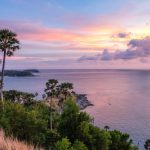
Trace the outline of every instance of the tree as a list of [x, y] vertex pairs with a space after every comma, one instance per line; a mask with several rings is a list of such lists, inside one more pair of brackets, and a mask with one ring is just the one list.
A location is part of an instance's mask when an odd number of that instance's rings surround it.
[[75, 103], [75, 102], [70, 99], [67, 99], [65, 103], [63, 108], [63, 112], [61, 115], [60, 119], [59, 130], [62, 136], [64, 137], [68, 137], [71, 142], [74, 143], [76, 140], [77, 139], [84, 143], [87, 147], [88, 149], [93, 150], [108, 150], [111, 141], [110, 140], [110, 134], [104, 130], [99, 129], [99, 128], [94, 126], [91, 122], [91, 118], [88, 114], [84, 112], [80, 112], [78, 107]]
[[78, 140], [76, 140], [73, 144], [72, 148], [73, 146], [73, 150], [88, 150], [85, 144], [82, 142]]
[[71, 148], [71, 143], [67, 138], [63, 138], [62, 140], [57, 142], [55, 146], [55, 150], [74, 150], [72, 149]]
[[49, 79], [47, 83], [46, 81], [46, 87], [45, 91], [46, 95], [46, 99], [49, 101], [50, 115], [50, 129], [52, 130], [53, 127], [52, 122], [52, 106], [53, 98], [55, 98], [57, 94], [57, 87], [58, 81], [54, 79]]
[[147, 141], [146, 139], [144, 146], [145, 150], [150, 150], [150, 139], [148, 139]]
[[14, 52], [15, 51], [19, 49], [20, 48], [19, 46], [19, 42], [16, 37], [17, 35], [11, 31], [7, 29], [3, 29], [1, 30], [0, 31], [0, 49], [3, 53], [2, 69], [1, 75], [0, 92], [0, 96], [2, 103], [3, 101], [3, 90], [4, 74], [5, 66], [6, 56], [12, 56]]
[[5, 101], [10, 101], [15, 103], [19, 103], [25, 106], [28, 106], [33, 104], [36, 103], [35, 96], [36, 98], [37, 93], [35, 94], [24, 92], [19, 91], [15, 90], [11, 90], [7, 91], [3, 91], [3, 94]]
[[[64, 102], [67, 98], [69, 96], [71, 96], [71, 94], [73, 91], [73, 84], [72, 83], [64, 82], [65, 83], [61, 83], [57, 88], [58, 92], [58, 96], [60, 96], [60, 98], [59, 99], [59, 104], [62, 109], [62, 106]], [[61, 97], [62, 96], [63, 94], [63, 97]]]
[[75, 103], [76, 102], [73, 102], [71, 98], [70, 98], [66, 100], [63, 107], [63, 111], [60, 117], [59, 129], [61, 134], [62, 134], [63, 137], [66, 137], [67, 136], [70, 140], [72, 142], [76, 139], [77, 135], [76, 137], [78, 126], [80, 123], [78, 122], [79, 108]]
[[88, 150], [84, 143], [78, 140], [76, 140], [73, 144], [69, 141], [70, 140], [66, 138], [62, 138], [62, 140], [58, 141], [55, 146], [55, 150]]
[[105, 127], [104, 125], [104, 128], [107, 132], [110, 128], [110, 127], [106, 125]]
[[130, 138], [128, 134], [120, 132], [121, 131], [113, 130], [115, 131], [110, 131], [111, 139], [111, 141], [110, 150], [119, 150], [117, 149], [122, 150], [133, 150], [134, 149], [132, 144], [132, 140]]
[[93, 150], [109, 150], [109, 146], [111, 142], [110, 138], [110, 134], [104, 130], [102, 130], [95, 126], [86, 122], [82, 122], [78, 129], [78, 137], [79, 135], [78, 139], [81, 140], [83, 141], [81, 142], [84, 142], [88, 149]]

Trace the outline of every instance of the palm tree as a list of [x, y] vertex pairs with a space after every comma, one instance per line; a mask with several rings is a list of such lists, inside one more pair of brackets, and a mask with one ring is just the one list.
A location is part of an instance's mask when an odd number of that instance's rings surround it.
[[46, 87], [45, 91], [47, 100], [49, 100], [50, 97], [49, 105], [50, 111], [50, 128], [52, 131], [52, 126], [53, 128], [52, 123], [52, 102], [53, 98], [57, 96], [57, 87], [58, 81], [54, 79], [50, 79], [50, 81], [49, 79], [47, 83], [46, 81]]
[[6, 56], [12, 56], [14, 52], [15, 51], [19, 49], [20, 48], [19, 46], [19, 42], [16, 38], [17, 35], [11, 31], [7, 29], [4, 29], [0, 30], [0, 51], [4, 52], [3, 53], [2, 68], [1, 74], [0, 89], [0, 96], [2, 103], [3, 101], [3, 90], [4, 74], [5, 66]]
[[73, 93], [73, 84], [72, 83], [64, 82], [65, 83], [61, 83], [58, 87], [59, 91], [58, 89], [59, 93], [60, 96], [62, 93], [63, 97], [62, 99], [61, 97], [59, 101], [61, 109], [64, 102], [67, 98], [69, 96]]
[[106, 125], [104, 128], [107, 132], [110, 128], [110, 127]]
[[61, 92], [64, 96], [66, 98], [64, 98], [66, 101], [67, 96], [71, 95], [71, 94], [73, 91], [72, 92], [73, 88], [73, 84], [71, 83], [65, 82], [61, 84], [60, 87]]

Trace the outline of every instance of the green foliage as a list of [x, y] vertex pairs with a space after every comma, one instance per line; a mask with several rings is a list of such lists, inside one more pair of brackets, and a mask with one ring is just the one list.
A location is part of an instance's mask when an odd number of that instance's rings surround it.
[[57, 142], [55, 146], [55, 150], [88, 150], [84, 143], [80, 141], [76, 140], [73, 144], [72, 146], [71, 142], [66, 138], [61, 139], [63, 140]]
[[4, 99], [7, 101], [16, 102], [22, 104], [26, 106], [32, 105], [32, 104], [36, 103], [35, 98], [36, 95], [31, 93], [16, 91], [18, 90], [11, 90], [7, 91], [4, 91], [3, 95], [4, 93]]
[[71, 146], [71, 142], [66, 138], [61, 139], [63, 140], [57, 142], [55, 146], [55, 150], [72, 150]]
[[54, 79], [49, 79], [46, 83], [45, 93], [46, 93], [48, 99], [50, 97], [51, 98], [55, 97], [57, 94], [57, 87], [58, 81]]
[[145, 150], [149, 150], [150, 148], [150, 139], [147, 139], [145, 142], [144, 146]]
[[60, 118], [60, 120], [59, 129], [62, 135], [65, 136], [69, 137], [69, 138], [72, 142], [76, 139], [78, 138], [77, 132], [78, 134], [78, 128], [82, 122], [87, 121], [91, 120], [90, 119], [90, 117], [84, 113], [80, 113], [79, 108], [71, 99], [68, 99], [65, 103], [63, 110], [63, 112]]
[[19, 44], [20, 44], [17, 38], [16, 37], [17, 35], [11, 31], [7, 29], [1, 29], [0, 32], [0, 50], [3, 54], [2, 67], [1, 75], [0, 86], [0, 97], [2, 102], [4, 98], [3, 95], [3, 90], [4, 74], [5, 68], [6, 56], [12, 56], [16, 50], [20, 49]]
[[78, 140], [83, 142], [87, 147], [90, 150], [131, 150], [133, 149], [132, 140], [129, 139], [129, 135], [127, 134], [122, 133], [119, 131], [107, 131], [103, 129], [101, 129], [95, 126], [91, 123], [91, 118], [88, 114], [84, 112], [80, 112], [78, 106], [70, 99], [68, 99], [65, 103], [63, 110], [63, 112], [60, 117], [60, 119], [59, 130], [63, 137], [68, 137], [68, 138], [73, 144], [78, 138]]
[[83, 141], [87, 146], [89, 149], [94, 150], [108, 150], [109, 148], [110, 142], [111, 144], [110, 138], [110, 134], [107, 132], [98, 128], [98, 127], [93, 126], [93, 125], [86, 122], [83, 122], [79, 127], [78, 131], [78, 135], [80, 140], [83, 139]]
[[64, 83], [58, 84], [60, 83], [56, 80], [54, 79], [50, 79], [46, 82], [46, 86], [45, 91], [44, 89], [46, 95], [44, 95], [42, 96], [47, 98], [45, 99], [49, 99], [49, 97], [52, 101], [52, 98], [56, 98], [59, 99], [59, 104], [61, 107], [62, 108], [64, 102], [67, 98], [67, 97], [71, 96], [71, 95], [73, 91], [73, 84], [71, 83], [66, 82]]
[[119, 150], [117, 149], [124, 150], [129, 150], [133, 149], [132, 144], [132, 140], [130, 139], [128, 134], [125, 134], [119, 131], [115, 130], [114, 131], [110, 131], [111, 139], [112, 142], [110, 146], [110, 150]]
[[[101, 129], [97, 127], [92, 124], [92, 118], [85, 112], [81, 111], [74, 101], [69, 96], [64, 103], [61, 114], [56, 111], [53, 114], [53, 129], [50, 129], [49, 125], [50, 123], [50, 110], [48, 106], [42, 101], [34, 101], [34, 103], [30, 103], [27, 105], [25, 105], [27, 98], [22, 102], [17, 98], [21, 94], [26, 94], [30, 97], [35, 95], [29, 95], [25, 93], [14, 91], [10, 91], [5, 93], [5, 99], [7, 96], [7, 100], [4, 105], [4, 110], [2, 109], [3, 105], [0, 102], [0, 128], [3, 128], [7, 136], [12, 136], [16, 137], [21, 140], [25, 140], [27, 142], [44, 147], [44, 149], [59, 150], [138, 150], [138, 148], [132, 145], [132, 140], [130, 139], [128, 134], [125, 134], [119, 131], [111, 131], [105, 129]], [[145, 145], [147, 145], [148, 141]]]
[[59, 127], [60, 131], [63, 136], [67, 136], [70, 140], [72, 142], [73, 142], [77, 139], [78, 139], [84, 142], [90, 150], [107, 150], [110, 142], [110, 137], [109, 133], [105, 132], [104, 130], [100, 130], [100, 129], [96, 127], [91, 124], [91, 119], [89, 115], [88, 115], [84, 112], [80, 112], [78, 107], [77, 106], [72, 100], [68, 99], [65, 104], [64, 107], [63, 112], [60, 118], [61, 122]]
[[2, 52], [6, 51], [7, 56], [12, 56], [14, 51], [19, 49], [19, 42], [16, 38], [17, 35], [9, 30], [7, 29], [4, 29], [0, 30], [0, 49]]
[[46, 107], [42, 106], [42, 104], [39, 104], [32, 106], [32, 110], [30, 107], [29, 109], [17, 103], [6, 102], [4, 106], [6, 110], [2, 111], [2, 104], [0, 104], [1, 111], [0, 114], [0, 125], [4, 130], [6, 134], [10, 136], [12, 135], [16, 137], [21, 140], [24, 140], [28, 142], [33, 143], [37, 145], [47, 146], [47, 139], [50, 135], [50, 132], [48, 128], [48, 111]]
[[61, 83], [58, 87], [60, 94], [63, 94], [64, 96], [64, 100], [66, 100], [67, 96], [70, 96], [73, 91], [72, 92], [73, 88], [73, 84], [72, 83], [64, 82], [65, 83]]
[[76, 140], [73, 144], [72, 148], [73, 146], [73, 150], [88, 150], [85, 144], [82, 142], [78, 140]]

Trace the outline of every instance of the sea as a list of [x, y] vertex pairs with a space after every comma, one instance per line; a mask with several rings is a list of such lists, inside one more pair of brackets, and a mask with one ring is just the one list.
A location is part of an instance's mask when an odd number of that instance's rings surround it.
[[80, 94], [86, 94], [89, 100], [94, 106], [87, 107], [84, 111], [88, 112], [92, 116], [94, 117], [94, 124], [99, 127], [104, 128], [105, 125], [109, 126], [111, 131], [112, 130], [116, 129], [129, 134], [133, 140], [135, 144], [139, 145], [140, 149], [142, 150], [143, 148], [144, 141], [150, 137], [150, 70], [102, 70], [96, 69], [72, 70], [57, 69], [53, 70], [40, 70], [40, 73], [35, 74], [35, 76], [31, 77], [5, 77], [5, 82], [4, 86], [6, 90], [14, 89], [22, 91], [35, 93], [37, 92], [39, 93], [38, 98], [41, 98], [45, 88], [45, 84], [48, 79], [56, 79], [60, 82], [69, 82], [73, 83], [74, 87], [74, 91]]

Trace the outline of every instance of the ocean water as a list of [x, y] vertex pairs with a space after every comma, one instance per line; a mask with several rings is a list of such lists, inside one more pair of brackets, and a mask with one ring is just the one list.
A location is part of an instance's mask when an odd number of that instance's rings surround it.
[[95, 118], [94, 123], [98, 126], [102, 128], [106, 125], [110, 126], [110, 129], [117, 129], [130, 134], [132, 139], [133, 139], [135, 144], [139, 143], [141, 149], [142, 149], [144, 141], [150, 137], [150, 71], [142, 70], [40, 70], [40, 73], [33, 77], [5, 77], [5, 90], [11, 89], [15, 89], [28, 92], [34, 92], [32, 93], [38, 92], [40, 97], [44, 90], [45, 86], [45, 82], [49, 79], [56, 79], [60, 82], [70, 82], [74, 84], [74, 88], [77, 93], [87, 94], [88, 99], [95, 105], [84, 109]]

